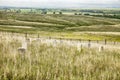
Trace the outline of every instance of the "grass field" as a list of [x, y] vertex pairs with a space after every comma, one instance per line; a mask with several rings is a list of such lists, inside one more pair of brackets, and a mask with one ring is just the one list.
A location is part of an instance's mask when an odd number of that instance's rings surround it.
[[[0, 26], [0, 30], [3, 31], [15, 32], [22, 33], [34, 33], [42, 35], [40, 36], [56, 37], [56, 36], [60, 38], [60, 37], [64, 38], [77, 39], [84, 39], [101, 40], [108, 39], [110, 41], [120, 41], [120, 35], [111, 35], [101, 34], [103, 35], [98, 34], [94, 34], [84, 33], [87, 32], [109, 32], [107, 33], [111, 32], [118, 33], [120, 32], [120, 20], [118, 19], [111, 18], [99, 17], [83, 15], [77, 15], [57, 14], [43, 14], [27, 13], [23, 13], [7, 12], [8, 13], [1, 12]], [[78, 34], [75, 34], [79, 32], [82, 32]]]
[[[53, 14], [54, 10], [49, 9], [47, 14], [41, 14], [42, 11], [38, 9], [31, 9], [10, 9], [8, 10], [0, 9], [0, 80], [120, 80], [120, 42], [120, 19], [116, 19], [115, 17], [108, 16], [98, 16], [104, 13], [110, 15], [115, 13], [119, 16], [119, 9], [110, 10], [108, 9], [100, 10], [102, 9], [96, 9], [92, 10], [88, 9], [82, 10], [56, 10], [57, 14]], [[93, 14], [91, 15], [83, 15], [83, 13], [80, 15], [74, 15], [74, 13], [80, 13], [84, 11], [84, 14]], [[63, 13], [59, 14], [60, 11], [63, 11]], [[17, 10], [21, 10], [21, 12], [17, 12]], [[53, 38], [54, 42], [50, 42]], [[94, 13], [94, 11], [98, 12], [100, 13]], [[91, 47], [89, 43], [89, 42], [91, 42]], [[106, 39], [108, 44], [106, 44]]]
[[120, 78], [120, 50], [118, 49], [106, 49], [102, 51], [99, 52], [97, 48], [85, 48], [87, 47], [79, 48], [78, 50], [77, 46], [66, 46], [68, 45], [62, 43], [58, 44], [55, 47], [53, 44], [49, 45], [47, 43], [43, 43], [42, 41], [35, 40], [30, 43], [28, 42], [27, 46], [27, 50], [24, 55], [24, 53], [18, 52], [18, 48], [20, 47], [24, 40], [24, 37], [20, 36], [20, 35], [16, 37], [8, 35], [3, 35], [0, 41], [0, 80], [119, 80]]

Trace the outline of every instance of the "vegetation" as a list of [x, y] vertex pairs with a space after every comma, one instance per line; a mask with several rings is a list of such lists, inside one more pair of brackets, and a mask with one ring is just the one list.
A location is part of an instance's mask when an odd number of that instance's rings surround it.
[[[76, 39], [81, 39], [102, 40], [107, 39], [111, 41], [120, 41], [120, 35], [105, 35], [107, 34], [102, 35], [96, 34], [97, 35], [86, 33], [88, 34], [82, 34], [87, 31], [88, 32], [112, 32], [117, 33], [115, 32], [120, 32], [120, 28], [119, 26], [120, 20], [118, 19], [110, 18], [106, 18], [103, 14], [105, 15], [108, 14], [110, 15], [111, 13], [119, 10], [111, 10], [112, 12], [111, 12], [107, 10], [94, 10], [94, 12], [90, 12], [91, 10], [71, 10], [58, 10], [52, 9], [54, 10], [38, 9], [6, 9], [5, 12], [3, 8], [0, 12], [0, 31], [4, 31], [24, 33], [33, 33], [42, 35], [51, 37], [55, 37], [58, 36], [59, 38]], [[70, 15], [73, 11], [74, 11], [74, 13]], [[79, 32], [82, 32], [78, 34], [77, 33]], [[58, 34], [56, 35], [54, 36], [54, 34]], [[115, 14], [119, 15], [118, 13]], [[102, 13], [101, 11], [102, 11], [104, 12]], [[97, 16], [100, 15], [99, 17]], [[68, 13], [66, 12], [68, 11]], [[47, 15], [46, 13], [47, 11]], [[75, 16], [74, 14], [75, 12]], [[76, 34], [74, 34], [75, 32]]]
[[75, 46], [68, 46], [64, 44], [60, 43], [55, 46], [53, 44], [49, 45], [46, 43], [42, 43], [42, 41], [35, 40], [30, 43], [28, 43], [28, 48], [25, 54], [17, 51], [18, 47], [20, 47], [22, 43], [23, 38], [16, 37], [14, 36], [12, 37], [8, 35], [5, 35], [1, 38], [0, 43], [0, 79], [3, 80], [119, 80], [120, 78], [120, 55], [120, 51], [116, 49], [117, 50], [110, 50], [110, 51], [106, 49], [106, 50], [99, 52], [97, 48], [93, 49], [85, 48], [83, 47], [82, 49]]
[[[0, 20], [0, 25], [12, 25], [27, 26], [36, 27], [43, 28], [44, 26], [49, 28], [46, 28], [46, 30], [47, 30], [51, 29], [49, 27], [51, 26], [48, 24], [53, 24], [51, 28], [53, 28], [54, 31], [72, 31], [70, 30], [74, 31], [72, 30], [77, 31], [96, 31], [94, 30], [98, 31], [114, 31], [112, 30], [119, 32], [120, 28], [119, 30], [119, 27], [115, 27], [113, 26], [119, 24], [120, 20], [115, 19], [103, 18], [94, 17], [86, 16], [78, 15], [80, 16], [70, 15], [47, 15], [31, 14], [17, 14], [11, 15], [14, 13], [11, 13], [6, 15], [8, 20]], [[34, 24], [31, 22], [37, 22], [37, 23], [34, 23]], [[42, 23], [46, 23], [47, 24], [42, 24]], [[96, 27], [98, 26], [102, 26], [100, 27]], [[38, 22], [39, 23], [39, 25], [37, 24]], [[13, 21], [16, 20], [16, 22]], [[95, 24], [96, 26], [94, 26]], [[44, 31], [43, 29], [42, 31]], [[40, 24], [41, 23], [41, 26]], [[109, 29], [110, 27], [110, 30]], [[56, 30], [57, 29], [59, 30]]]
[[[101, 9], [92, 9], [94, 10], [86, 9], [81, 10], [79, 9], [40, 9], [22, 8], [24, 9], [18, 8], [5, 8], [1, 8], [0, 11], [0, 80], [120, 80], [120, 55], [119, 44], [117, 44], [117, 48], [113, 48], [113, 46], [103, 49], [103, 46], [101, 47], [100, 45], [101, 50], [100, 51], [98, 46], [94, 48], [89, 48], [81, 45], [80, 47], [73, 45], [75, 46], [64, 44], [61, 39], [68, 39], [77, 40], [76, 42], [79, 40], [84, 40], [82, 41], [88, 40], [89, 42], [92, 40], [97, 41], [101, 40], [106, 42], [107, 41], [113, 42], [113, 41], [117, 43], [120, 42], [120, 19], [118, 18], [119, 14], [119, 9], [107, 10], [106, 8], [105, 10]], [[47, 37], [61, 40], [59, 41], [61, 42], [57, 44], [55, 40], [54, 43], [50, 43], [45, 40], [45, 38]], [[25, 39], [25, 36], [30, 37], [32, 38], [37, 37], [43, 38], [43, 40], [39, 39], [35, 39], [31, 41], [31, 39]], [[27, 44], [27, 48], [24, 48], [24, 51], [19, 51], [19, 50], [23, 44]], [[44, 44], [44, 41], [48, 42]], [[74, 44], [71, 41], [70, 44]], [[110, 17], [114, 15], [114, 17]], [[21, 33], [23, 34], [18, 34]]]

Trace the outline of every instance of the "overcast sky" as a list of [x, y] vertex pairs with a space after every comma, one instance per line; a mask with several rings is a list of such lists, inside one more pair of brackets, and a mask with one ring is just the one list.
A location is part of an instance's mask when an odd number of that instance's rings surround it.
[[48, 8], [79, 8], [83, 7], [87, 8], [92, 7], [94, 8], [99, 7], [120, 7], [120, 0], [0, 0], [0, 6], [7, 6], [22, 7], [33, 7]]

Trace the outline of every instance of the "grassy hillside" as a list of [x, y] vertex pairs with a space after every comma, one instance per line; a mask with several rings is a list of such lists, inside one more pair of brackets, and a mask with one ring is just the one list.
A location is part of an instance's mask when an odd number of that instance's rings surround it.
[[[120, 38], [120, 35], [113, 36], [115, 35], [106, 36], [106, 34], [102, 35], [102, 37], [99, 36], [101, 35], [87, 34], [82, 35], [82, 36], [78, 34], [72, 34], [75, 32], [86, 32], [84, 31], [91, 32], [120, 32], [120, 20], [118, 19], [108, 18], [102, 17], [98, 17], [86, 15], [76, 15], [58, 14], [41, 14], [27, 13], [23, 13], [5, 12], [1, 12], [0, 15], [1, 15], [0, 22], [0, 31], [18, 32], [21, 33], [36, 33], [36, 34], [40, 33], [40, 35], [49, 36], [54, 37], [54, 33], [59, 35], [55, 35], [56, 36], [62, 37], [65, 38], [84, 39], [90, 39], [94, 40], [95, 39], [102, 40], [107, 39], [111, 40], [120, 41], [119, 36]], [[62, 36], [63, 34], [64, 36], [64, 37]]]
[[120, 31], [120, 27], [114, 27], [114, 25], [119, 25], [120, 21], [119, 19], [112, 19], [108, 18], [96, 17], [81, 15], [77, 16], [79, 15], [61, 15], [57, 14], [53, 15], [49, 14], [48, 15], [34, 14], [23, 14], [15, 13], [17, 14], [13, 13], [9, 13], [5, 16], [6, 18], [7, 19], [2, 19], [1, 17], [0, 24], [0, 25], [4, 25], [4, 26], [8, 25], [13, 26], [28, 26], [32, 27], [37, 30], [42, 31], [111, 31], [118, 32]]

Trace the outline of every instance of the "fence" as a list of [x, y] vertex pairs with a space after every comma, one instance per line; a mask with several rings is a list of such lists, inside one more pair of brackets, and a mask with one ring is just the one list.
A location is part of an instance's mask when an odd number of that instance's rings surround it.
[[8, 35], [12, 37], [18, 36], [16, 37], [21, 36], [22, 36], [26, 39], [31, 38], [38, 38], [51, 39], [61, 40], [65, 40], [68, 41], [66, 40], [73, 41], [78, 41], [82, 43], [88, 43], [88, 46], [91, 46], [92, 43], [102, 44], [107, 45], [120, 45], [120, 42], [107, 40], [108, 39], [102, 40], [93, 40], [87, 39], [89, 40], [83, 39], [68, 39], [60, 37], [50, 37], [52, 36], [48, 37], [50, 36], [44, 37], [46, 36], [40, 36], [40, 34], [35, 34], [25, 33], [21, 33], [7, 32], [0, 32], [1, 37], [0, 35], [1, 38], [3, 34], [4, 35]]

